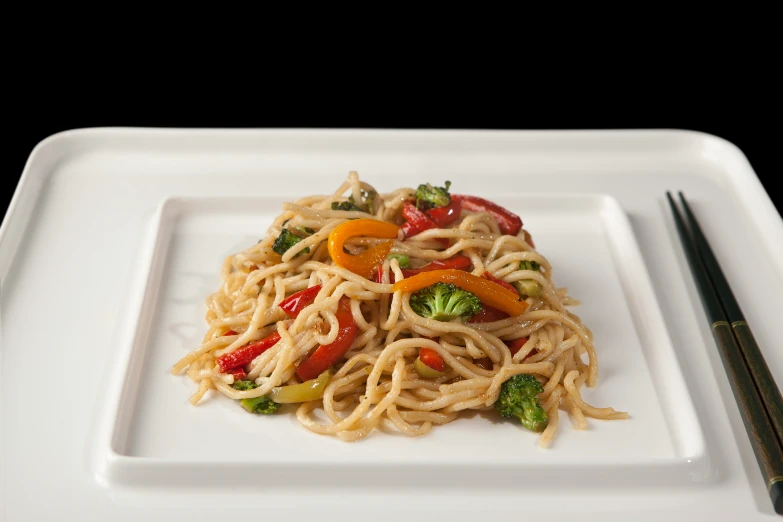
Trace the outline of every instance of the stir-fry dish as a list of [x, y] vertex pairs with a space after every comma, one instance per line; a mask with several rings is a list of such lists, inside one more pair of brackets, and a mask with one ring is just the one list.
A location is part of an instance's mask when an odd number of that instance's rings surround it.
[[597, 386], [598, 361], [591, 331], [567, 307], [579, 304], [553, 282], [553, 266], [536, 248], [519, 215], [480, 196], [453, 193], [449, 181], [380, 193], [352, 171], [332, 195], [307, 196], [285, 205], [260, 242], [224, 259], [220, 288], [206, 299], [208, 328], [201, 344], [172, 367], [173, 375], [185, 374], [199, 386], [189, 402], [197, 405], [211, 389], [232, 400], [252, 415], [294, 414], [305, 429], [351, 441], [362, 439], [383, 426], [416, 437], [455, 420], [463, 410], [485, 410], [538, 434], [539, 446], [549, 446], [557, 430], [560, 409], [570, 414], [575, 429], [587, 428], [587, 419], [626, 419], [626, 413], [586, 404], [579, 389]]

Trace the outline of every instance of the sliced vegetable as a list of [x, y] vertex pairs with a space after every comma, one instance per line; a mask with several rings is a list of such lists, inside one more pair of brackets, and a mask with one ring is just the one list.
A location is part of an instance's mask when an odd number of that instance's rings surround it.
[[[374, 272], [375, 282], [379, 284], [383, 284], [382, 279], [382, 267], [383, 266], [379, 265]], [[394, 272], [390, 271], [389, 275], [390, 279], [390, 283], [394, 283], [395, 281], [395, 276]]]
[[483, 304], [480, 312], [476, 314], [467, 321], [469, 323], [482, 323], [493, 322], [508, 318], [509, 316], [507, 313], [490, 306]]
[[406, 238], [412, 237], [420, 233], [430, 229], [438, 228], [434, 221], [426, 214], [420, 210], [411, 202], [407, 202], [403, 204], [402, 215], [406, 222], [401, 226]]
[[323, 285], [316, 285], [295, 293], [283, 300], [279, 305], [280, 308], [284, 310], [289, 317], [296, 318], [303, 309], [313, 303], [318, 293], [321, 289]]
[[419, 375], [425, 378], [432, 379], [440, 377], [445, 376], [445, 372], [438, 371], [432, 368], [426, 364], [421, 360], [421, 357], [417, 357], [417, 358], [414, 362], [414, 368]]
[[245, 379], [247, 375], [244, 369], [244, 368], [241, 367], [225, 372], [231, 374], [234, 378], [235, 381], [237, 381]]
[[236, 333], [235, 331], [231, 329], [227, 331], [222, 335], [225, 336], [237, 335], [237, 331]]
[[[278, 254], [282, 255], [289, 249], [302, 240], [301, 238], [284, 227], [275, 241], [271, 249]], [[309, 246], [297, 254], [297, 256], [310, 251]]]
[[424, 272], [396, 282], [393, 287], [393, 291], [414, 292], [439, 282], [452, 283], [458, 287], [474, 294], [480, 299], [482, 303], [496, 308], [507, 313], [512, 316], [517, 316], [523, 313], [527, 309], [528, 305], [518, 294], [507, 289], [484, 278], [463, 271], [451, 269]]
[[223, 373], [239, 367], [243, 367], [251, 362], [257, 357], [276, 344], [280, 340], [280, 336], [276, 331], [270, 335], [262, 339], [239, 348], [233, 352], [222, 355], [215, 360]]
[[444, 372], [446, 368], [445, 362], [435, 349], [423, 347], [419, 349], [419, 357], [424, 364], [433, 369], [439, 372]]
[[405, 268], [409, 266], [409, 262], [410, 262], [409, 256], [402, 254], [389, 254], [387, 257], [390, 259], [397, 259], [399, 264], [400, 268]]
[[438, 228], [444, 228], [460, 218], [462, 207], [461, 201], [453, 198], [447, 206], [431, 208], [424, 213], [435, 223]]
[[[438, 228], [438, 225], [427, 215], [410, 202], [406, 202], [403, 206], [402, 215], [406, 220], [401, 227], [405, 238], [409, 238], [427, 230]], [[443, 248], [448, 248], [450, 242], [448, 238], [437, 238], [436, 240], [441, 244]]]
[[337, 337], [333, 343], [326, 345], [321, 345], [306, 359], [298, 366], [296, 373], [302, 381], [313, 379], [322, 373], [341, 358], [350, 348], [358, 332], [359, 328], [354, 321], [350, 306], [350, 298], [343, 296], [339, 302], [336, 316], [339, 328]]
[[434, 260], [420, 268], [416, 269], [402, 269], [403, 275], [407, 278], [420, 273], [437, 270], [455, 269], [460, 270], [468, 270], [472, 263], [468, 257], [460, 254], [454, 256], [445, 260]]
[[487, 271], [482, 274], [482, 277], [502, 286], [507, 289], [513, 292], [516, 292], [516, 289], [511, 284], [493, 276], [490, 272]]
[[299, 384], [276, 387], [271, 390], [269, 394], [270, 398], [277, 403], [298, 403], [311, 401], [321, 399], [324, 391], [331, 379], [332, 375], [331, 371], [327, 369], [323, 372], [315, 379], [308, 380]]
[[411, 295], [410, 300], [411, 309], [420, 316], [441, 321], [448, 321], [461, 316], [473, 316], [481, 310], [482, 303], [475, 294], [458, 287], [451, 283], [438, 282]]
[[445, 187], [435, 187], [428, 183], [419, 185], [417, 188], [415, 195], [416, 199], [416, 206], [420, 209], [426, 209], [434, 207], [443, 207], [449, 204], [451, 199], [449, 193], [450, 181], [445, 181]]
[[475, 212], [489, 212], [498, 223], [500, 229], [503, 234], [515, 236], [521, 228], [523, 223], [519, 216], [496, 204], [485, 199], [474, 196], [462, 195], [452, 195], [452, 199], [455, 199], [461, 202], [462, 208]]
[[524, 279], [515, 282], [515, 285], [520, 294], [534, 297], [540, 295], [542, 291], [542, 287], [537, 281], [530, 279]]
[[516, 354], [528, 340], [528, 337], [523, 337], [509, 341], [504, 341], [507, 346], [508, 346], [512, 356]]
[[396, 238], [399, 229], [396, 225], [372, 219], [358, 219], [344, 222], [331, 231], [328, 242], [328, 251], [334, 263], [368, 279], [372, 277], [372, 272], [388, 255], [393, 245], [393, 241], [383, 242], [356, 255], [352, 255], [344, 251], [343, 247], [346, 241], [352, 237], [367, 236], [392, 239]]
[[[530, 279], [523, 279], [514, 282], [516, 288], [522, 295], [531, 296], [536, 296], [540, 295], [542, 291], [542, 287], [536, 280]], [[535, 261], [524, 260], [519, 263], [519, 270], [525, 270], [540, 271], [540, 264]]]

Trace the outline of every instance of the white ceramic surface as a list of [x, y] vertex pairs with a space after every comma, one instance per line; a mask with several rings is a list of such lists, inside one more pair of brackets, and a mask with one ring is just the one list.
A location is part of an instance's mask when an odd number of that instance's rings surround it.
[[[2, 505], [8, 520], [201, 520], [248, 515], [248, 506], [265, 516], [334, 519], [369, 512], [375, 520], [448, 518], [467, 521], [479, 514], [518, 515], [520, 502], [529, 516], [550, 513], [547, 520], [661, 520], [775, 520], [665, 204], [665, 190], [684, 190], [699, 216], [777, 380], [783, 383], [783, 352], [775, 351], [776, 295], [783, 293], [783, 224], [740, 151], [720, 139], [692, 132], [515, 132], [89, 129], [59, 134], [40, 144], [31, 157], [0, 233], [0, 363], [2, 374]], [[220, 259], [261, 237], [284, 200], [333, 190], [351, 169], [381, 190], [451, 179], [455, 192], [480, 194], [519, 212], [542, 253], [553, 262], [555, 280], [584, 303], [573, 310], [595, 331], [601, 366], [600, 385], [586, 394], [589, 401], [631, 411], [630, 421], [591, 422], [588, 432], [573, 431], [562, 413], [559, 437], [549, 451], [535, 448], [535, 437], [509, 424], [493, 424], [478, 416], [439, 428], [420, 440], [379, 434], [355, 445], [311, 434], [289, 416], [258, 419], [218, 396], [195, 408], [187, 403], [193, 384], [167, 371], [203, 334], [203, 297], [216, 287]], [[43, 368], [53, 376], [47, 386], [30, 385], [31, 369]], [[60, 407], [49, 408], [54, 394]]]

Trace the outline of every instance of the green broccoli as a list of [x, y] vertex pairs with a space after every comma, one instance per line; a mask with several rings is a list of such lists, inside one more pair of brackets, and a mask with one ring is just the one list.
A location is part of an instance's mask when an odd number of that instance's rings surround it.
[[[514, 282], [513, 284], [520, 294], [527, 296], [537, 296], [541, 294], [542, 288], [538, 282], [532, 279], [523, 279]], [[540, 265], [537, 261], [522, 260], [519, 265], [519, 270], [525, 270], [540, 271]]]
[[445, 182], [445, 187], [435, 187], [428, 183], [419, 185], [415, 193], [416, 201], [416, 205], [419, 209], [426, 210], [435, 207], [441, 207], [449, 205], [450, 200], [449, 188], [451, 184], [450, 180]]
[[254, 389], [259, 386], [253, 381], [249, 380], [238, 380], [233, 383], [232, 386], [235, 389], [239, 391], [245, 391]]
[[472, 293], [457, 287], [452, 283], [446, 283], [438, 282], [410, 296], [410, 305], [414, 312], [423, 317], [443, 321], [448, 321], [460, 316], [469, 317], [481, 311], [482, 305], [478, 297]]
[[331, 202], [331, 210], [350, 211], [364, 211], [356, 205], [352, 200], [347, 201], [339, 202]]
[[523, 260], [524, 261], [520, 261], [519, 268], [519, 270], [528, 270], [539, 271], [540, 267], [539, 263], [535, 261]]
[[358, 211], [373, 214], [375, 213], [375, 199], [378, 194], [374, 191], [366, 191], [362, 189], [360, 191], [363, 200], [362, 204], [367, 206], [367, 210], [364, 209], [357, 205], [354, 196], [350, 195], [347, 201], [339, 202], [331, 202], [331, 210], [352, 211]]
[[[270, 414], [274, 414], [280, 409], [281, 405], [275, 402], [267, 396], [266, 395], [255, 398], [240, 399], [240, 405], [250, 413]], [[248, 380], [241, 380], [233, 383], [232, 388], [242, 391], [251, 390], [256, 388], [259, 386], [255, 382]]]
[[375, 200], [377, 195], [378, 194], [374, 191], [365, 192], [363, 189], [361, 192], [365, 199], [365, 202], [368, 208], [368, 213], [375, 215]]
[[391, 254], [387, 256], [390, 259], [397, 259], [399, 264], [400, 268], [406, 268], [409, 266], [409, 262], [410, 262], [409, 256], [402, 254]]
[[[284, 227], [272, 246], [273, 251], [281, 255], [282, 255], [289, 249], [302, 240], [303, 239], [294, 234]], [[310, 251], [309, 246], [297, 254], [297, 256]]]
[[494, 405], [495, 409], [505, 418], [517, 417], [524, 426], [534, 432], [541, 432], [548, 426], [548, 418], [538, 399], [539, 394], [543, 392], [543, 387], [533, 375], [527, 374], [520, 374], [511, 377], [502, 384], [500, 395]]
[[250, 413], [271, 414], [275, 413], [280, 409], [281, 405], [264, 395], [256, 398], [242, 399], [240, 401], [241, 406]]

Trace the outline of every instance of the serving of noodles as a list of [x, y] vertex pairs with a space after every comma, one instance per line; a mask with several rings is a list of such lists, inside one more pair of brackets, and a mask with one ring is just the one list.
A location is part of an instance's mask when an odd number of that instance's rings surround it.
[[462, 410], [488, 410], [539, 433], [538, 445], [549, 447], [558, 428], [559, 409], [569, 413], [575, 429], [586, 429], [588, 419], [626, 419], [628, 414], [606, 407], [594, 407], [584, 401], [579, 390], [598, 383], [598, 361], [592, 333], [567, 307], [579, 304], [553, 282], [553, 266], [535, 248], [531, 234], [522, 227], [522, 220], [511, 211], [479, 197], [449, 193], [450, 185], [438, 188], [428, 184], [381, 193], [352, 172], [331, 196], [307, 196], [285, 205], [260, 242], [226, 258], [221, 269], [222, 286], [206, 299], [208, 328], [201, 344], [172, 366], [172, 375], [185, 374], [198, 385], [189, 402], [195, 405], [212, 389], [255, 413], [294, 414], [306, 429], [353, 442], [381, 427], [417, 437], [456, 419]]

